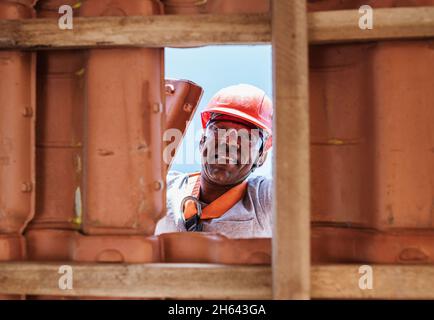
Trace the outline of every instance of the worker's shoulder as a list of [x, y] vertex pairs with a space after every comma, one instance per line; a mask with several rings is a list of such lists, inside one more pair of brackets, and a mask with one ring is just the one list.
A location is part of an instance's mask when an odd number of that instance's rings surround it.
[[259, 176], [252, 176], [248, 178], [248, 184], [251, 186], [271, 186], [272, 181], [271, 179], [266, 177], [267, 176], [261, 176], [257, 175]]
[[272, 188], [272, 181], [271, 179], [264, 176], [250, 176], [248, 180], [248, 186], [251, 191], [252, 192], [257, 194], [261, 196], [265, 196], [264, 195], [268, 196], [271, 194]]
[[273, 185], [271, 179], [264, 176], [251, 176], [248, 181], [248, 190], [246, 196], [245, 201], [251, 202], [254, 206], [256, 215], [258, 220], [261, 224], [266, 225], [270, 224], [271, 219], [270, 215], [271, 211], [272, 201], [272, 191]]

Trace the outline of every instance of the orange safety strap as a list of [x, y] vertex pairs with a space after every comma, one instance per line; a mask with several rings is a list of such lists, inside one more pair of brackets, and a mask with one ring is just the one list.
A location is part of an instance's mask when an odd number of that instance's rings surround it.
[[[236, 204], [240, 200], [244, 197], [247, 187], [247, 181], [243, 181], [243, 182], [232, 188], [219, 197], [204, 208], [202, 209], [201, 220], [207, 220], [220, 217]], [[187, 188], [189, 194], [197, 199], [199, 198], [200, 186], [200, 173], [194, 173], [189, 176], [189, 180]], [[187, 200], [184, 205], [184, 219], [186, 220], [194, 216], [198, 211], [195, 202], [192, 200]]]

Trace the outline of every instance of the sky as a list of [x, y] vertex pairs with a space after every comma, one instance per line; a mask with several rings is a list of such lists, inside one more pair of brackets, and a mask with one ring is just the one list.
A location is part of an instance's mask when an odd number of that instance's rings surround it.
[[[166, 78], [185, 79], [195, 82], [205, 90], [192, 122], [186, 134], [181, 148], [178, 152], [171, 169], [183, 172], [190, 172], [199, 171], [200, 163], [193, 158], [191, 150], [194, 150], [195, 156], [199, 155], [198, 146], [199, 134], [201, 128], [200, 121], [200, 113], [214, 94], [219, 90], [225, 87], [242, 83], [252, 84], [264, 90], [272, 98], [272, 62], [270, 45], [257, 45], [253, 46], [213, 46], [194, 48], [165, 48], [165, 68]], [[272, 148], [268, 157], [263, 166], [255, 171], [255, 175], [271, 176]]]

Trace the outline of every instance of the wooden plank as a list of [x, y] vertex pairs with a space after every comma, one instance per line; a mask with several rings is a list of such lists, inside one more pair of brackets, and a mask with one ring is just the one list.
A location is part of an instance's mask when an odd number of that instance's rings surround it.
[[273, 0], [272, 5], [272, 24], [274, 111], [273, 143], [274, 147], [273, 157], [273, 182], [274, 186], [273, 207], [273, 239], [272, 243], [273, 253], [273, 299], [309, 299], [310, 263], [310, 212], [309, 149], [308, 59], [307, 22], [306, 1]]
[[373, 9], [373, 29], [363, 30], [359, 28], [359, 19], [362, 15], [356, 10], [321, 12], [309, 14], [309, 35], [310, 43], [316, 44], [323, 43], [360, 41], [382, 40], [391, 39], [413, 39], [434, 37], [434, 7], [405, 8]]
[[[271, 268], [267, 266], [230, 266], [195, 264], [135, 264], [131, 265], [113, 264], [87, 264], [65, 263], [73, 267], [73, 290], [59, 290], [58, 285], [60, 263], [52, 263], [9, 262], [0, 264], [0, 294], [19, 294], [73, 296], [157, 298], [232, 299], [268, 299], [272, 298], [271, 279]], [[415, 266], [401, 265], [373, 265], [373, 289], [363, 290], [359, 289], [359, 265], [316, 265], [311, 267], [311, 297], [318, 299], [330, 298], [335, 299], [434, 299], [434, 266], [424, 265]]]
[[372, 289], [368, 289], [362, 290], [359, 286], [359, 280], [362, 275], [359, 272], [360, 265], [331, 265], [329, 266], [313, 266], [311, 271], [312, 293], [312, 298], [323, 299], [327, 298], [334, 299], [434, 299], [434, 266], [426, 265], [372, 265], [373, 285]]
[[57, 19], [0, 20], [0, 48], [42, 48], [46, 49], [55, 48], [129, 46], [164, 47], [186, 47], [206, 45], [233, 44], [254, 44], [269, 42], [270, 32], [269, 18], [264, 15], [197, 15], [193, 16], [181, 15], [161, 15], [137, 17], [98, 17], [74, 18], [73, 30], [59, 30]]
[[73, 290], [59, 290], [59, 278], [63, 275], [58, 273], [61, 264], [57, 263], [0, 263], [0, 293], [8, 293], [43, 295], [110, 297], [174, 298], [187, 299], [265, 299], [271, 297], [271, 288], [269, 267], [255, 266], [256, 267], [195, 264], [134, 264], [130, 265], [116, 264], [78, 264], [64, 263], [72, 266]]
[[[241, 44], [265, 44], [271, 42], [271, 27], [269, 14], [245, 14], [243, 15], [170, 15], [139, 17], [116, 17], [74, 18], [74, 30], [59, 30], [56, 19], [6, 20], [0, 20], [0, 48], [12, 48], [51, 49], [61, 48], [127, 46], [162, 47], [184, 47], [214, 45]], [[374, 30], [361, 30], [358, 26], [359, 14], [358, 10], [351, 10], [308, 13], [309, 42], [313, 44], [320, 43], [381, 40], [402, 38], [413, 39], [434, 37], [434, 7], [375, 9], [374, 14]]]

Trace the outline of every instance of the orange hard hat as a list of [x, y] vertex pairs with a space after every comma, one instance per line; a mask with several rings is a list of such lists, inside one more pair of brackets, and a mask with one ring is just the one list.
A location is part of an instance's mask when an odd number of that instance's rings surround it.
[[265, 130], [267, 134], [267, 138], [264, 149], [266, 152], [272, 145], [272, 123], [273, 109], [271, 100], [264, 91], [252, 85], [244, 84], [237, 85], [231, 86], [222, 89], [213, 96], [203, 112], [201, 113], [202, 127], [205, 128], [213, 113], [228, 115], [248, 122], [256, 126]]

